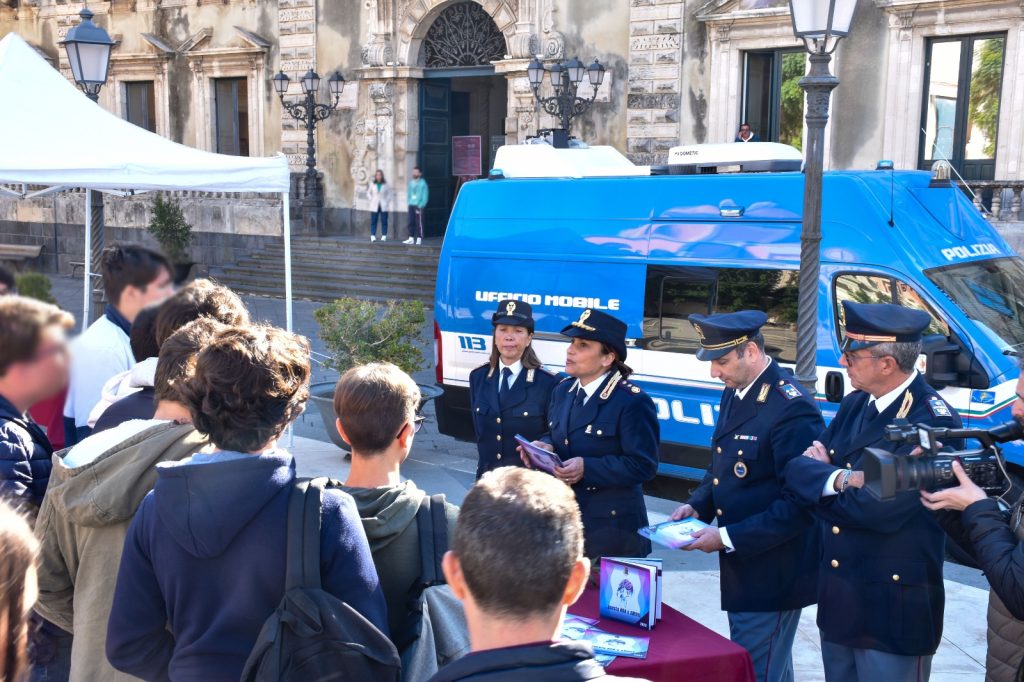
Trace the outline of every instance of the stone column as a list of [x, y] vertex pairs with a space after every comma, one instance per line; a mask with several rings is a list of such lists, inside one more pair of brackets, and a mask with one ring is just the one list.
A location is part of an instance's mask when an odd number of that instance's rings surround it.
[[680, 0], [633, 0], [630, 10], [630, 42], [628, 58], [629, 76], [627, 91], [627, 156], [636, 163], [646, 165], [665, 162], [669, 148], [680, 143], [682, 24], [684, 3]]

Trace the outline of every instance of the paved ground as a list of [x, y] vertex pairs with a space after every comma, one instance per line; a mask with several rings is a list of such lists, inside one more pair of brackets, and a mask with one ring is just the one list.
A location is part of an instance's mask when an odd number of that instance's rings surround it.
[[[987, 583], [978, 571], [946, 563], [946, 605], [943, 641], [933, 663], [932, 681], [983, 680], [986, 645], [985, 616], [988, 595]], [[725, 614], [720, 611], [717, 558], [709, 555], [657, 549], [655, 555], [664, 559], [666, 571], [665, 602], [726, 637], [728, 632]], [[415, 480], [420, 487], [432, 493], [444, 493], [453, 502], [460, 503], [475, 478], [475, 447], [441, 435], [428, 424], [417, 436], [410, 459], [403, 468], [404, 475]], [[316, 410], [308, 410], [296, 425], [291, 449], [296, 455], [301, 475], [328, 475], [343, 479], [348, 469], [343, 452], [328, 442], [327, 434]], [[816, 607], [804, 609], [794, 650], [796, 680], [814, 682], [823, 679], [818, 632], [815, 625]], [[324, 353], [323, 343], [316, 336], [317, 326], [313, 314], [319, 304], [298, 300], [294, 305], [294, 330], [309, 337], [315, 353]], [[82, 298], [81, 281], [54, 275], [54, 295], [64, 308], [80, 316]], [[283, 300], [261, 297], [244, 297], [254, 318], [283, 325], [285, 315]], [[652, 522], [664, 520], [677, 503], [665, 499], [647, 497]], [[314, 371], [313, 381], [334, 381], [338, 374], [318, 366]], [[416, 374], [415, 378], [422, 383], [434, 383], [434, 369], [430, 367]], [[428, 319], [424, 332], [425, 343], [433, 322]], [[427, 348], [426, 359], [430, 361], [433, 353]], [[433, 416], [432, 407], [428, 406], [426, 415]]]

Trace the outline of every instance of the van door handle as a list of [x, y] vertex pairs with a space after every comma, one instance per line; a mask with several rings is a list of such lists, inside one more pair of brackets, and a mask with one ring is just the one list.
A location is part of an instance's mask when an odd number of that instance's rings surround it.
[[844, 397], [845, 391], [845, 381], [842, 372], [836, 371], [831, 371], [826, 374], [825, 381], [825, 397], [827, 402], [834, 403], [840, 403]]

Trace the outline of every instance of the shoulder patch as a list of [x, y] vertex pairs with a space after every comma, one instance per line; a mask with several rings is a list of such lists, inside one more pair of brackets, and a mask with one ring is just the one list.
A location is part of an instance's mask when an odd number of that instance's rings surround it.
[[939, 396], [933, 396], [928, 399], [928, 407], [934, 417], [951, 417], [952, 413], [948, 405]]
[[777, 389], [788, 401], [802, 396], [801, 392], [797, 387], [790, 383], [785, 382], [781, 382]]

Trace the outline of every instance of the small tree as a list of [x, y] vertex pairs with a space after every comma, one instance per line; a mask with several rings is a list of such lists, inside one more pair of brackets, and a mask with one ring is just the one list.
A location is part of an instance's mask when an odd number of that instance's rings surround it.
[[57, 302], [52, 293], [52, 283], [49, 277], [44, 274], [36, 272], [27, 272], [16, 276], [16, 286], [19, 295], [55, 305]]
[[378, 303], [346, 297], [336, 300], [316, 310], [314, 314], [320, 326], [320, 337], [325, 343], [331, 358], [324, 364], [342, 374], [351, 367], [373, 362], [391, 362], [410, 375], [424, 367], [423, 328], [426, 318], [425, 306], [421, 301], [407, 300]]
[[188, 262], [189, 255], [188, 250], [193, 238], [192, 227], [185, 218], [179, 202], [172, 198], [165, 199], [158, 193], [153, 204], [153, 214], [147, 229], [149, 233], [153, 236], [166, 256], [175, 264], [183, 264]]

